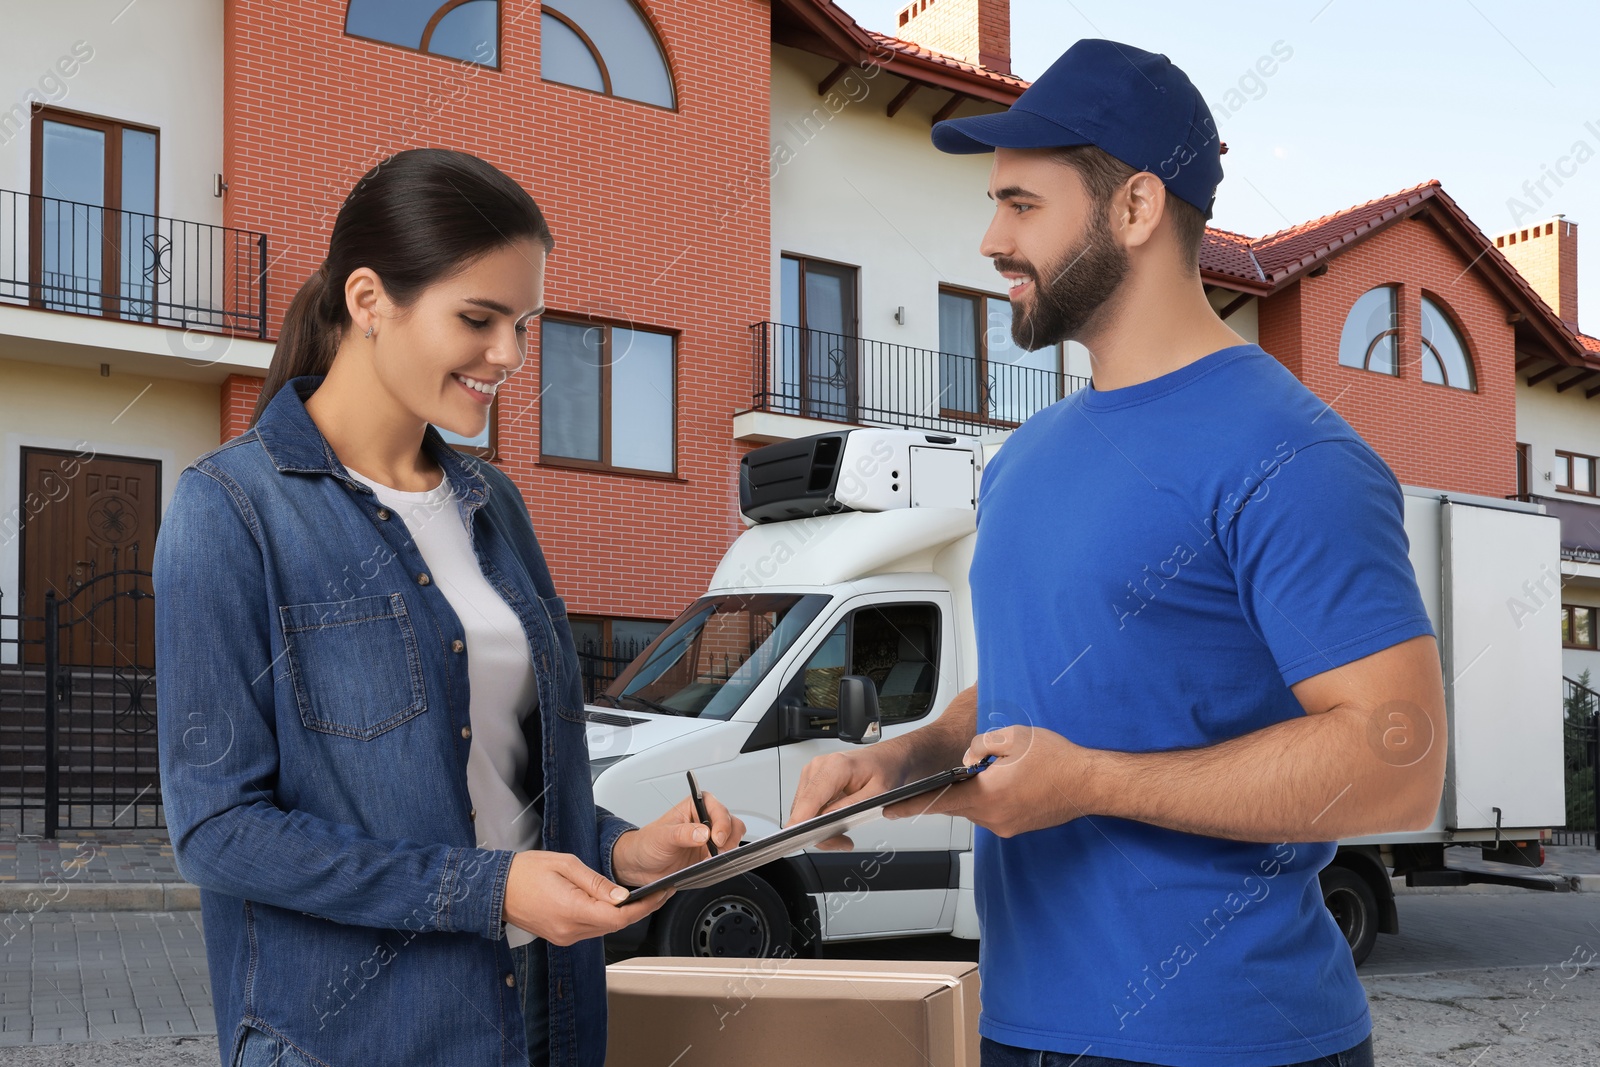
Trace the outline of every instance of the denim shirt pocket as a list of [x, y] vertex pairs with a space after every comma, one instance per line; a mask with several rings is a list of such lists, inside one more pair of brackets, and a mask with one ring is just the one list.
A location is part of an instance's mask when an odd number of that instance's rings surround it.
[[426, 711], [426, 694], [415, 627], [401, 593], [330, 602], [280, 605], [279, 612], [288, 669], [302, 723], [308, 729], [365, 741], [371, 740]]
[[586, 712], [582, 698], [580, 667], [564, 600], [559, 596], [538, 597], [550, 621], [550, 630], [553, 641], [551, 648], [553, 659], [552, 667], [562, 698], [557, 704], [558, 714], [571, 721], [586, 722]]

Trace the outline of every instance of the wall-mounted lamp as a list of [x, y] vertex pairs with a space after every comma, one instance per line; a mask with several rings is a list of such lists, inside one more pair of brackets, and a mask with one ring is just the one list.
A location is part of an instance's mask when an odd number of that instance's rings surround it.
[[228, 189], [228, 185], [222, 174], [218, 173], [214, 175], [214, 196], [219, 198], [223, 196]]
[[897, 306], [894, 317], [897, 324], [904, 325], [906, 321], [905, 314], [905, 306]]

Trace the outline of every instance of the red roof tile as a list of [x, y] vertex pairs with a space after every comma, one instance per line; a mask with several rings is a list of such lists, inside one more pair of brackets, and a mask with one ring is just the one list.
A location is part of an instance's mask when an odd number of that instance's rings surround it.
[[1200, 260], [1202, 268], [1210, 272], [1257, 284], [1265, 283], [1267, 279], [1251, 249], [1252, 239], [1246, 236], [1215, 228], [1208, 227], [1205, 232], [1200, 251]]
[[[1480, 250], [1472, 262], [1482, 261], [1485, 269], [1497, 269], [1508, 287], [1507, 297], [1543, 322], [1544, 335], [1561, 348], [1561, 338], [1600, 363], [1600, 339], [1579, 333], [1563, 322], [1435, 180], [1431, 181], [1257, 238], [1208, 227], [1200, 251], [1201, 273], [1210, 283], [1263, 295], [1273, 292], [1319, 262], [1398, 219], [1415, 213], [1426, 200], [1436, 202], [1441, 218], [1451, 219], [1468, 244]], [[1569, 359], [1578, 355], [1568, 347]]]
[[917, 43], [872, 31], [865, 31], [870, 38], [877, 43], [901, 53], [933, 61], [971, 75], [979, 76], [1015, 90], [1019, 93], [1027, 89], [1031, 83], [1021, 78], [991, 70], [978, 64], [970, 63], [951, 55], [933, 50]]
[[1201, 267], [1208, 272], [1247, 280], [1274, 283], [1413, 208], [1440, 188], [1435, 180], [1257, 238], [1208, 227], [1201, 251]]
[[1288, 273], [1312, 262], [1414, 207], [1441, 187], [1436, 179], [1402, 191], [1372, 200], [1259, 238], [1252, 242], [1252, 249], [1268, 277]]

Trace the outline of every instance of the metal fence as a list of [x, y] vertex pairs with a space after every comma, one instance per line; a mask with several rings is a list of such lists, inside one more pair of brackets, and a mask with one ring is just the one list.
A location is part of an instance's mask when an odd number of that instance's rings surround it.
[[[1048, 368], [1001, 362], [769, 322], [753, 324], [753, 409], [821, 420], [973, 434], [1014, 426], [1045, 407], [1087, 384], [1090, 380]], [[1040, 352], [1038, 357], [1054, 359], [1054, 353]]]
[[148, 571], [117, 569], [91, 578], [63, 599], [47, 591], [42, 615], [0, 614], [0, 808], [18, 811], [21, 831], [55, 838], [62, 829], [162, 828], [156, 727], [153, 594]]
[[266, 234], [0, 189], [0, 302], [156, 325], [266, 337], [267, 243]]
[[601, 641], [586, 638], [577, 642], [577, 649], [584, 685], [584, 697], [587, 702], [593, 702], [622, 672], [646, 646], [649, 642], [636, 639]]
[[1585, 671], [1578, 680], [1563, 677], [1564, 702], [1563, 731], [1563, 775], [1566, 794], [1566, 825], [1556, 830], [1551, 841], [1555, 844], [1580, 844], [1600, 848], [1600, 834], [1595, 833], [1600, 821], [1600, 807], [1596, 804], [1600, 795], [1600, 694], [1588, 686], [1588, 675]]

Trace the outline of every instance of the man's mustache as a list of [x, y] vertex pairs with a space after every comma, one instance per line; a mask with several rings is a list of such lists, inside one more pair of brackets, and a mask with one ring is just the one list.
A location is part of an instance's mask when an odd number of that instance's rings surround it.
[[1012, 273], [1023, 274], [1036, 281], [1038, 277], [1037, 271], [1028, 263], [1023, 261], [996, 257], [993, 262], [996, 270], [1001, 273]]

